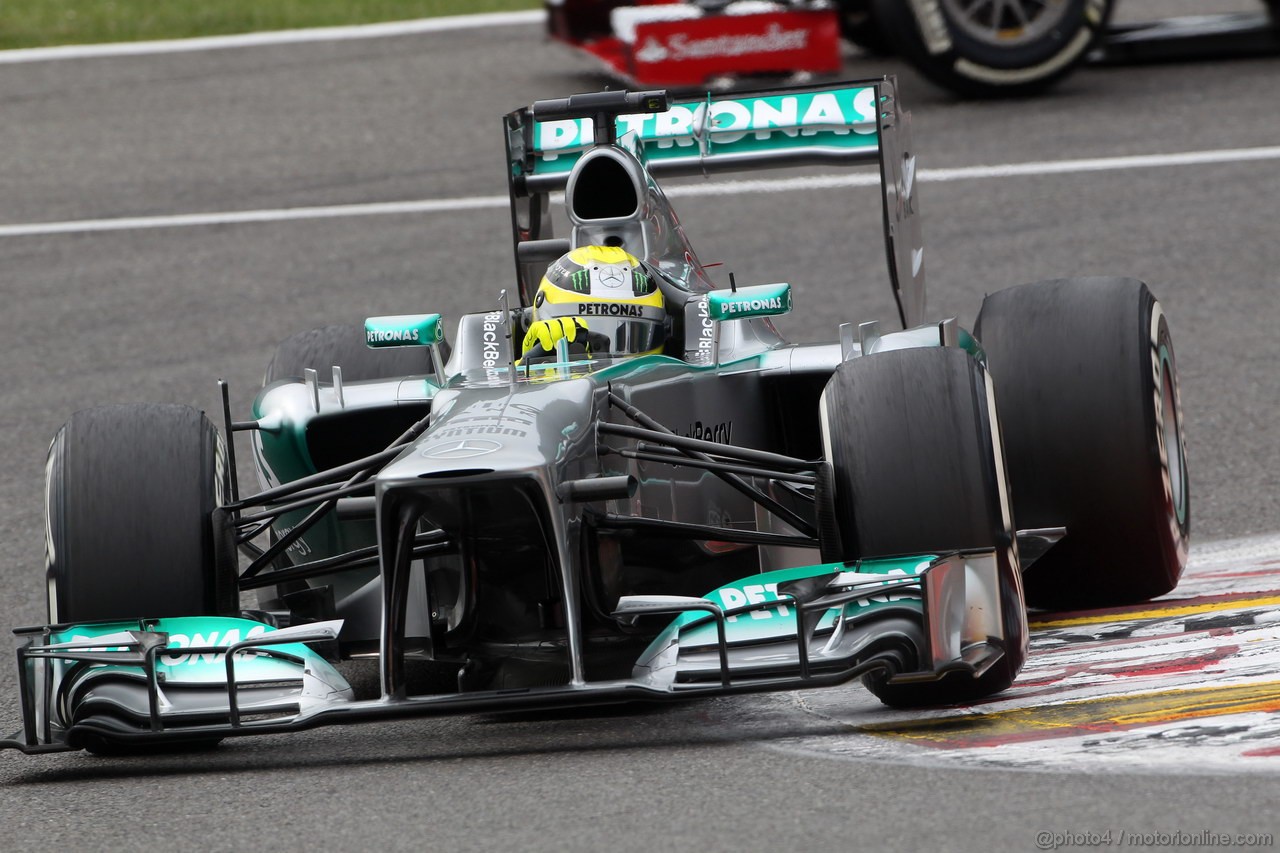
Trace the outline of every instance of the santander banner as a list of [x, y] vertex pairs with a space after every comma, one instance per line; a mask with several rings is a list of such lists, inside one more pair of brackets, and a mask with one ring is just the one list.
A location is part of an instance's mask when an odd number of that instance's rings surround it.
[[694, 19], [640, 23], [637, 27], [631, 63], [633, 78], [655, 85], [698, 85], [715, 76], [746, 73], [835, 72], [841, 68], [838, 26], [835, 14], [829, 11], [787, 11], [738, 16], [717, 15]]

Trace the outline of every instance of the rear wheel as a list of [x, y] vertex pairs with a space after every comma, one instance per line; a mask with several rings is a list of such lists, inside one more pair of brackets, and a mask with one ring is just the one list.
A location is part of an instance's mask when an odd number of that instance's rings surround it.
[[984, 299], [975, 330], [984, 347], [997, 390], [1016, 517], [1023, 528], [1066, 526], [1066, 536], [1028, 569], [1025, 575], [1027, 603], [1047, 609], [1097, 607], [1142, 601], [1174, 589], [1187, 561], [1190, 513], [1189, 489], [1174, 351], [1165, 314], [1145, 284], [1134, 279], [1090, 278], [1039, 282], [998, 292]]
[[910, 554], [942, 554], [959, 550], [982, 549], [995, 551], [1008, 587], [1002, 589], [1006, 654], [979, 678], [957, 673], [938, 682], [894, 685], [879, 674], [864, 678], [866, 686], [887, 705], [906, 706], [947, 704], [981, 698], [1010, 686], [1025, 657], [1026, 619], [1017, 578], [1012, 521], [1008, 506], [999, 430], [982, 366], [966, 351], [956, 348], [921, 348], [875, 354], [841, 363], [823, 394], [824, 434], [834, 482], [828, 508], [837, 543], [824, 541], [823, 559], [849, 560]]
[[75, 413], [57, 434], [49, 450], [46, 472], [47, 533], [46, 548], [49, 616], [51, 623], [118, 620], [130, 618], [228, 614], [238, 612], [237, 567], [233, 533], [217, 508], [227, 492], [227, 470], [221, 438], [203, 412], [181, 405], [132, 404], [92, 408]]
[[984, 3], [967, 0], [923, 0], [917, 5], [898, 0], [873, 0], [873, 12], [886, 38], [930, 80], [963, 96], [984, 97], [1033, 94], [1055, 84], [1081, 62], [1098, 39], [1110, 18], [1114, 0], [993, 0]]

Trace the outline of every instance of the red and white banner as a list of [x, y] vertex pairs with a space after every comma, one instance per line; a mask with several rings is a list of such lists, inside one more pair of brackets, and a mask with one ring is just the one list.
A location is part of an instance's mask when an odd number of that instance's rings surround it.
[[714, 77], [750, 73], [835, 72], [841, 69], [837, 15], [830, 11], [780, 11], [749, 15], [715, 15], [695, 19], [645, 22], [637, 25], [630, 60], [630, 77], [646, 85], [699, 85]]

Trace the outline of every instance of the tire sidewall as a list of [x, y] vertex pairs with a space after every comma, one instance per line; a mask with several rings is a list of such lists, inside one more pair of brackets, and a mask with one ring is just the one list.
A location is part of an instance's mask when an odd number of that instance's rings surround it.
[[[1058, 23], [1035, 42], [1012, 49], [999, 49], [964, 32], [942, 5], [942, 0], [921, 0], [924, 9], [919, 17], [907, 0], [872, 0], [874, 13], [886, 39], [928, 79], [962, 96], [979, 98], [1028, 95], [1042, 91], [1067, 75], [1096, 43], [1108, 24], [1115, 0], [1070, 0]], [[941, 53], [931, 53], [928, 44], [940, 36], [950, 44]], [[931, 27], [934, 39], [924, 33]]]
[[63, 475], [63, 449], [66, 428], [64, 427], [55, 436], [50, 445], [45, 467], [45, 563], [47, 617], [50, 624], [58, 624], [63, 621], [65, 603], [60, 601], [58, 591], [59, 561], [66, 552], [65, 545], [64, 501], [67, 491], [58, 487]]
[[[1155, 438], [1153, 445], [1161, 483], [1161, 499], [1156, 511], [1166, 522], [1161, 531], [1162, 548], [1170, 565], [1184, 566], [1188, 558], [1190, 522], [1190, 494], [1181, 403], [1176, 370], [1176, 362], [1169, 329], [1159, 302], [1154, 300], [1150, 315], [1149, 331], [1152, 383], [1151, 427]], [[1176, 583], [1176, 576], [1169, 579]]]
[[[978, 65], [1000, 70], [1021, 69], [1057, 61], [1069, 64], [1082, 54], [1094, 41], [1108, 15], [1110, 4], [1104, 0], [1068, 0], [1058, 19], [1050, 29], [1035, 41], [1012, 49], [1002, 48], [976, 38], [967, 32], [954, 20], [951, 6], [942, 0], [934, 0], [947, 23], [953, 45], [949, 55], [954, 60], [964, 58]], [[1082, 32], [1086, 33], [1085, 38], [1079, 38]]]

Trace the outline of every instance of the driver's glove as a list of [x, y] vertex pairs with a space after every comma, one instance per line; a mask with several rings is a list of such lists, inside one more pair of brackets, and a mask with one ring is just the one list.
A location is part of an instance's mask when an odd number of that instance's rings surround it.
[[585, 333], [587, 329], [586, 321], [579, 317], [561, 317], [534, 321], [530, 326], [523, 340], [522, 349], [522, 358], [528, 356], [533, 349], [540, 346], [543, 353], [553, 354], [556, 342], [564, 338], [573, 343], [581, 332]]

